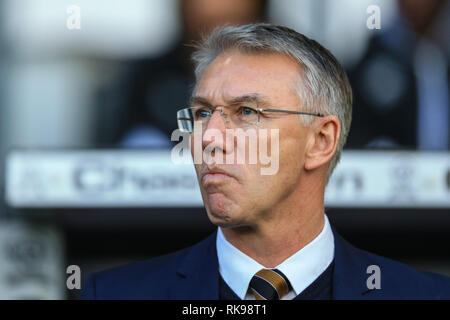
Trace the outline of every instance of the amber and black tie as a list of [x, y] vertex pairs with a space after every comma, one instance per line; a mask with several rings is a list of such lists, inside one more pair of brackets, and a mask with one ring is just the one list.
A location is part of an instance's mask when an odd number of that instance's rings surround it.
[[283, 296], [287, 294], [291, 288], [291, 286], [286, 276], [282, 272], [277, 269], [262, 269], [256, 273], [253, 277], [250, 282], [249, 289], [251, 293], [255, 296], [256, 300], [280, 300]]

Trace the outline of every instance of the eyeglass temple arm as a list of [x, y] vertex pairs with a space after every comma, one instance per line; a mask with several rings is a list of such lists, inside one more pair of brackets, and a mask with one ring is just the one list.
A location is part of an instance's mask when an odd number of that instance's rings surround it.
[[272, 109], [263, 108], [259, 108], [260, 111], [275, 112], [287, 113], [296, 114], [310, 115], [313, 116], [324, 117], [324, 114], [320, 113], [313, 113], [297, 111], [286, 110]]

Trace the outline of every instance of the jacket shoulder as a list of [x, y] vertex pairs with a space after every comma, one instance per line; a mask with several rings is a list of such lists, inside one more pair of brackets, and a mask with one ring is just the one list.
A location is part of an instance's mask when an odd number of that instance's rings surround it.
[[[356, 279], [363, 295], [367, 294], [367, 298], [384, 299], [450, 299], [450, 278], [436, 273], [421, 271], [411, 267], [405, 264], [355, 247], [340, 238], [342, 255], [346, 268], [350, 269], [348, 274], [352, 273], [351, 278]], [[368, 289], [367, 283], [370, 276], [374, 274], [379, 271], [380, 281], [380, 289]], [[375, 266], [375, 268], [368, 268], [371, 266]]]
[[394, 293], [396, 292], [399, 297], [423, 299], [450, 299], [450, 278], [446, 276], [431, 272], [420, 271], [405, 264], [385, 257], [382, 257], [372, 253], [366, 252], [365, 254], [375, 263], [379, 263], [381, 275], [384, 279], [383, 283], [386, 289]]
[[188, 255], [190, 251], [201, 243], [172, 253], [125, 265], [97, 272], [90, 274], [83, 285], [81, 299], [164, 299], [168, 296], [168, 290], [173, 282], [177, 280], [177, 268], [180, 262]]

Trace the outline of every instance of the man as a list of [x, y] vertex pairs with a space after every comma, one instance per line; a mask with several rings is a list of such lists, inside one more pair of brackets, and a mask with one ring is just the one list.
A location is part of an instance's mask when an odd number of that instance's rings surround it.
[[[161, 257], [92, 275], [84, 289], [84, 297], [92, 299], [420, 299], [450, 298], [450, 280], [444, 276], [416, 271], [403, 264], [354, 248], [332, 229], [324, 212], [324, 194], [326, 183], [338, 161], [350, 127], [352, 94], [345, 72], [334, 57], [316, 42], [285, 27], [263, 24], [219, 28], [209, 36], [194, 55], [197, 81], [189, 108], [181, 110], [178, 115], [180, 129], [191, 132], [191, 149], [195, 160], [196, 143], [201, 145], [202, 161], [194, 162], [207, 214], [212, 223], [218, 226], [217, 232], [193, 247]], [[251, 162], [246, 158], [252, 146], [237, 143], [239, 129], [261, 136], [268, 131], [276, 132], [257, 146], [271, 151], [271, 156], [278, 156], [279, 164], [275, 173], [262, 174], [263, 161]], [[231, 161], [218, 161], [230, 155]], [[244, 161], [236, 161], [244, 153]]]

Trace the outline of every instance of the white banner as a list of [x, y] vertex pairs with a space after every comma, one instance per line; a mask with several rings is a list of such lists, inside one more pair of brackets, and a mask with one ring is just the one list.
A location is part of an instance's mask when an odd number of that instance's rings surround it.
[[[193, 164], [175, 164], [171, 162], [170, 150], [158, 151], [135, 151], [113, 150], [91, 151], [14, 151], [8, 156], [7, 163], [6, 199], [8, 204], [13, 207], [199, 207], [203, 205]], [[344, 151], [341, 162], [337, 167], [327, 187], [325, 198], [326, 207], [399, 207], [450, 208], [450, 153], [395, 152], [351, 151]]]

